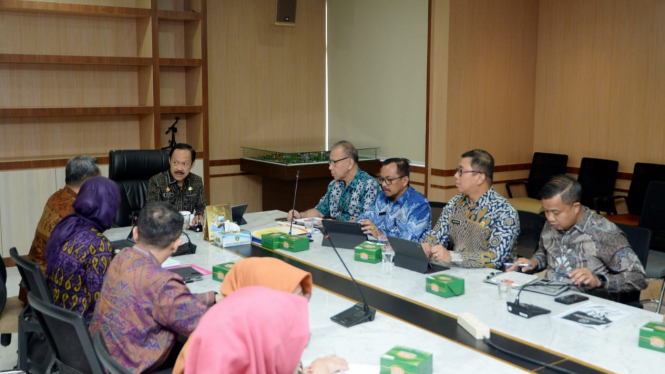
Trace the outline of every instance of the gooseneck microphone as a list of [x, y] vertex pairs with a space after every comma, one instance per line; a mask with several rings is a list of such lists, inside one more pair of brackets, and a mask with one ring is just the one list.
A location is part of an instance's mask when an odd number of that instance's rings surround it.
[[297, 170], [296, 175], [296, 179], [294, 197], [292, 211], [292, 217], [289, 231], [289, 235], [293, 234], [292, 233], [292, 229], [293, 223], [295, 219], [294, 214], [297, 194], [299, 175], [299, 170]]
[[322, 225], [320, 229], [325, 238], [329, 240], [332, 247], [355, 285], [361, 296], [364, 304], [359, 303], [344, 311], [331, 317], [332, 321], [346, 327], [350, 327], [361, 323], [373, 321], [377, 310], [369, 307], [364, 294], [343, 260], [336, 248], [330, 236]]
[[519, 299], [521, 293], [525, 288], [534, 286], [541, 287], [561, 287], [561, 284], [527, 284], [522, 286], [518, 292], [516, 298], [514, 302], [507, 302], [507, 308], [510, 313], [526, 318], [529, 318], [544, 314], [547, 314], [551, 312], [550, 310], [530, 304], [520, 304]]

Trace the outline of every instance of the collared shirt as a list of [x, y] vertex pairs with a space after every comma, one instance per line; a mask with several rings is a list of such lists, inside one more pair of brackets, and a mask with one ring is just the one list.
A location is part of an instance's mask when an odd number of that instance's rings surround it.
[[607, 279], [606, 292], [627, 292], [645, 289], [647, 284], [645, 271], [639, 259], [630, 246], [625, 235], [616, 225], [584, 206], [584, 216], [568, 231], [561, 231], [552, 227], [550, 223], [546, 222], [541, 235], [538, 249], [532, 258], [538, 261], [539, 269], [546, 269], [546, 277], [556, 281], [571, 282], [567, 275], [573, 270], [580, 268], [587, 268], [596, 276], [603, 276]]
[[388, 236], [392, 236], [413, 241], [424, 241], [426, 238], [431, 228], [431, 209], [428, 201], [425, 196], [410, 186], [397, 201], [388, 199], [383, 191], [379, 195], [374, 202], [371, 208], [361, 215], [357, 220], [368, 219], [374, 223], [381, 232]]
[[513, 206], [492, 187], [481, 196], [476, 203], [472, 205], [467, 195], [459, 194], [453, 197], [444, 208], [438, 221], [427, 240], [432, 245], [440, 244], [447, 248], [452, 241], [452, 249], [461, 256], [462, 262], [453, 262], [452, 265], [464, 267], [489, 267], [500, 268], [505, 260], [509, 256], [516, 239], [520, 232], [520, 225], [517, 213]]
[[176, 207], [180, 211], [188, 211], [197, 215], [203, 215], [207, 203], [205, 191], [203, 184], [202, 178], [192, 173], [187, 176], [182, 187], [178, 186], [177, 180], [172, 177], [169, 169], [152, 177], [149, 182], [147, 203], [157, 202], [162, 201], [167, 202]]
[[345, 221], [353, 220], [357, 219], [360, 215], [369, 209], [376, 198], [380, 189], [380, 187], [376, 179], [358, 168], [356, 174], [350, 184], [347, 186], [345, 180], [334, 180], [329, 184], [326, 195], [323, 196], [316, 208], [322, 215]]
[[110, 353], [116, 361], [131, 372], [138, 373], [159, 367], [167, 357], [174, 344], [177, 334], [188, 336], [197, 326], [201, 317], [214, 302], [214, 292], [195, 295], [190, 292], [181, 276], [162, 268], [151, 253], [138, 247], [122, 249], [112, 262], [106, 277], [90, 328], [91, 336], [97, 331], [101, 331]]
[[[57, 224], [61, 220], [66, 216], [74, 212], [73, 204], [76, 197], [76, 193], [68, 187], [64, 187], [63, 189], [59, 190], [49, 197], [44, 208], [42, 215], [36, 229], [34, 238], [31, 245], [27, 259], [36, 262], [40, 267], [43, 273], [46, 277], [46, 267], [45, 252], [47, 243], [51, 233]], [[19, 295], [19, 299], [27, 304], [27, 290], [21, 286]]]
[[113, 248], [107, 238], [95, 228], [76, 232], [60, 249], [53, 264], [49, 264], [50, 271], [47, 275], [46, 281], [51, 293], [54, 304], [76, 312], [86, 317], [92, 316], [97, 301], [104, 281], [104, 277], [114, 256]]

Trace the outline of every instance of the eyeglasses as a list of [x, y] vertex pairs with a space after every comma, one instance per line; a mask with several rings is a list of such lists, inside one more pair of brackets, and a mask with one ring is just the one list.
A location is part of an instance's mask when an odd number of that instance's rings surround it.
[[461, 176], [465, 173], [482, 173], [481, 171], [469, 170], [463, 170], [463, 169], [459, 167], [455, 169], [457, 174]]
[[337, 160], [335, 160], [329, 159], [329, 165], [336, 165], [337, 162], [345, 160], [349, 158], [348, 156]]
[[391, 185], [393, 181], [403, 178], [405, 176], [397, 176], [399, 177], [391, 178], [384, 178], [380, 177], [376, 179], [381, 186], [384, 182], [386, 185]]

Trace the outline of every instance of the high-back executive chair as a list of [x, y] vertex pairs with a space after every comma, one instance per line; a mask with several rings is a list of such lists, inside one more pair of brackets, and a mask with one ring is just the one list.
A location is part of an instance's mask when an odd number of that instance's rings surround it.
[[121, 201], [116, 218], [114, 222], [114, 227], [123, 227], [132, 225], [132, 217], [138, 214], [147, 201], [147, 196], [149, 179], [155, 175], [161, 172], [169, 169], [169, 152], [166, 150], [111, 150], [109, 153], [109, 178], [116, 182], [120, 190], [121, 196]]
[[[553, 176], [565, 174], [568, 157], [567, 155], [547, 153], [535, 152], [532, 161], [530, 171], [527, 182], [516, 182], [506, 183], [507, 192], [511, 203], [516, 209], [535, 213], [539, 213], [541, 209], [541, 203], [537, 198], [538, 194], [542, 188]], [[511, 187], [523, 183], [526, 187], [527, 197], [521, 197], [513, 198]]]

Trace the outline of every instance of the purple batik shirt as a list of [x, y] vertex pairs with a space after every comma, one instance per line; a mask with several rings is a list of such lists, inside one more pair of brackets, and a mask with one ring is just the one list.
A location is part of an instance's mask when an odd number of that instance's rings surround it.
[[155, 368], [162, 364], [168, 355], [178, 334], [187, 336], [193, 332], [202, 316], [214, 302], [214, 292], [199, 294], [191, 294], [181, 276], [162, 268], [155, 258], [150, 252], [135, 246], [131, 248], [126, 248], [116, 256], [109, 268], [90, 328], [91, 336], [97, 331], [101, 331], [110, 353], [116, 361], [133, 373], [138, 373]]

